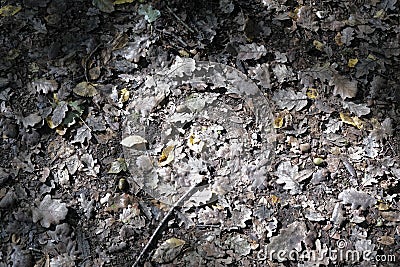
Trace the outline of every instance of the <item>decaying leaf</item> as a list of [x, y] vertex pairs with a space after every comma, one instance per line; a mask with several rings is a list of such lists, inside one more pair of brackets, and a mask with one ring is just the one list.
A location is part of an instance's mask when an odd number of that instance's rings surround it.
[[244, 256], [249, 254], [251, 251], [251, 246], [248, 239], [245, 235], [239, 234], [234, 234], [226, 240], [226, 245], [231, 249], [238, 255]]
[[281, 109], [285, 109], [292, 110], [294, 107], [296, 111], [299, 111], [304, 108], [307, 104], [307, 97], [301, 92], [294, 92], [293, 90], [287, 89], [282, 89], [275, 92], [275, 93], [272, 98], [275, 102]]
[[110, 13], [114, 11], [114, 5], [112, 1], [113, 0], [92, 0], [93, 5], [99, 9], [101, 11], [106, 13]]
[[362, 129], [363, 127], [363, 121], [357, 117], [356, 116], [350, 117], [349, 115], [342, 113], [340, 113], [340, 117], [343, 123], [349, 124], [358, 128], [358, 129]]
[[250, 43], [252, 44], [240, 45], [238, 55], [238, 59], [243, 60], [253, 59], [256, 60], [260, 59], [262, 56], [266, 55], [267, 52], [265, 46], [263, 45], [258, 46], [256, 43]]
[[354, 28], [348, 27], [343, 30], [342, 29], [341, 36], [341, 42], [348, 46], [352, 43], [351, 42], [354, 38], [353, 36], [354, 32]]
[[356, 104], [352, 102], [344, 101], [343, 104], [343, 108], [348, 109], [349, 109], [349, 111], [359, 117], [366, 115], [368, 115], [370, 112], [370, 108], [366, 105], [368, 104]]
[[66, 102], [64, 101], [60, 101], [62, 102], [59, 102], [53, 111], [53, 113], [50, 119], [47, 120], [48, 123], [50, 128], [53, 129], [59, 126], [63, 121], [68, 110], [68, 106]]
[[97, 90], [91, 83], [85, 82], [80, 82], [82, 83], [77, 84], [73, 91], [76, 95], [84, 97], [92, 97], [98, 94]]
[[38, 123], [42, 121], [42, 117], [40, 116], [36, 113], [32, 113], [27, 116], [22, 118], [21, 120], [25, 128], [32, 127]]
[[84, 125], [78, 129], [74, 138], [75, 139], [70, 142], [73, 143], [82, 143], [86, 141], [84, 140], [88, 140], [88, 142], [91, 138], [92, 137], [90, 128], [88, 126]]
[[53, 80], [41, 79], [37, 79], [33, 81], [32, 81], [29, 86], [38, 92], [42, 92], [45, 94], [56, 91], [58, 87], [58, 85], [57, 81]]
[[183, 240], [176, 238], [170, 238], [161, 244], [156, 250], [152, 258], [155, 262], [160, 263], [167, 263], [171, 261], [177, 257], [181, 252], [186, 242]]
[[292, 195], [297, 194], [301, 192], [301, 190], [299, 182], [297, 179], [298, 173], [298, 167], [297, 165], [293, 166], [291, 165], [290, 161], [287, 161], [283, 162], [279, 165], [275, 174], [278, 178], [275, 183], [281, 184], [285, 184], [283, 188], [289, 190]]
[[112, 3], [115, 5], [118, 5], [128, 3], [132, 3], [136, 0], [116, 0]]
[[[294, 250], [298, 252], [302, 251], [302, 243], [306, 236], [306, 230], [307, 232], [306, 226], [304, 222], [296, 221], [290, 224], [285, 228], [281, 230], [279, 235], [272, 237], [270, 242], [267, 247], [268, 253], [267, 255], [271, 255], [273, 260], [275, 259], [281, 262], [289, 259], [289, 253]], [[282, 251], [287, 253], [278, 253]]]
[[384, 245], [389, 246], [393, 245], [395, 243], [395, 239], [393, 237], [389, 236], [388, 236], [384, 235], [386, 236], [381, 236], [378, 240], [378, 242]]
[[122, 158], [118, 158], [118, 159], [112, 162], [109, 170], [108, 171], [109, 174], [116, 174], [121, 172], [122, 171], [127, 171], [127, 166], [125, 160]]
[[339, 94], [343, 99], [349, 98], [353, 98], [356, 96], [357, 92], [357, 81], [351, 81], [348, 79], [337, 74], [335, 74], [330, 82], [330, 85], [334, 85], [334, 89], [333, 94], [335, 95]]
[[373, 129], [370, 135], [374, 140], [378, 141], [382, 141], [382, 140], [387, 138], [392, 135], [393, 135], [393, 131], [392, 120], [391, 118], [387, 118], [381, 123], [380, 123], [375, 119], [371, 119], [371, 122], [373, 126]]
[[375, 158], [379, 153], [379, 145], [375, 139], [370, 135], [364, 138], [363, 140], [365, 155], [371, 158]]
[[37, 222], [40, 221], [41, 225], [46, 228], [49, 228], [51, 224], [58, 224], [62, 220], [64, 220], [68, 212], [67, 205], [59, 200], [52, 199], [50, 195], [46, 195], [40, 203], [38, 208], [33, 208], [32, 210], [33, 222]]
[[0, 16], [6, 17], [9, 16], [13, 16], [18, 13], [21, 9], [21, 6], [18, 6], [6, 5], [0, 8]]
[[352, 204], [351, 208], [354, 209], [358, 208], [360, 205], [362, 209], [366, 209], [376, 204], [376, 202], [375, 198], [366, 193], [361, 191], [357, 191], [354, 189], [346, 189], [338, 195], [338, 200], [342, 200], [343, 204]]
[[354, 68], [357, 64], [358, 63], [358, 59], [356, 58], [352, 58], [348, 60], [348, 65], [350, 68]]
[[285, 81], [290, 81], [294, 79], [294, 77], [295, 77], [291, 67], [289, 67], [283, 64], [277, 64], [272, 68], [273, 72], [278, 80], [279, 83], [281, 83]]

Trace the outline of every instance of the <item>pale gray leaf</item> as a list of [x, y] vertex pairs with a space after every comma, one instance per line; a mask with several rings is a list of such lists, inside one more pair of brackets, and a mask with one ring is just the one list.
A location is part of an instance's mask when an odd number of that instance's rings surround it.
[[46, 195], [39, 205], [39, 207], [32, 210], [33, 222], [37, 222], [40, 221], [41, 225], [46, 228], [49, 228], [51, 224], [58, 224], [62, 220], [64, 220], [68, 212], [67, 204], [61, 202], [61, 200], [56, 200], [52, 199], [50, 195]]
[[265, 46], [263, 45], [258, 46], [256, 43], [250, 43], [252, 44], [240, 45], [239, 48], [238, 56], [237, 54], [238, 59], [243, 60], [253, 59], [256, 60], [260, 59], [262, 56], [266, 55], [266, 51], [267, 53]]
[[366, 156], [370, 157], [371, 158], [375, 158], [379, 153], [379, 149], [378, 151], [379, 145], [372, 136], [370, 133], [370, 135], [364, 138], [363, 141], [364, 148]]
[[31, 82], [30, 87], [40, 93], [41, 92], [45, 94], [56, 91], [58, 89], [58, 85], [57, 81], [54, 80], [38, 79]]
[[91, 132], [89, 128], [85, 125], [84, 125], [77, 130], [74, 140], [72, 140], [72, 143], [81, 143], [85, 142], [85, 140], [89, 141], [91, 138]]
[[348, 27], [344, 29], [343, 29], [341, 33], [341, 39], [342, 43], [343, 43], [348, 46], [350, 45], [352, 40], [354, 39], [353, 34], [354, 36], [354, 28]]
[[296, 179], [296, 178], [298, 174], [298, 166], [292, 166], [290, 162], [291, 161], [286, 161], [284, 162], [283, 162], [279, 165], [275, 174], [278, 178], [276, 181], [277, 184], [284, 184], [284, 189], [290, 190], [290, 194], [295, 195], [293, 194], [297, 194], [301, 192], [299, 183]]
[[283, 89], [281, 89], [274, 93], [272, 100], [280, 107], [278, 108], [292, 110], [294, 107], [296, 111], [299, 111], [304, 108], [307, 104], [307, 99], [305, 95], [301, 92], [297, 92], [297, 93], [292, 90], [288, 89], [287, 90]]
[[369, 194], [362, 191], [357, 191], [354, 189], [346, 189], [338, 195], [338, 199], [341, 200], [343, 204], [351, 204], [351, 209], [355, 209], [361, 206], [362, 209], [366, 209], [369, 207], [371, 207], [376, 204], [376, 202], [375, 198], [369, 195]]
[[55, 109], [54, 108], [53, 113], [51, 118], [52, 126], [50, 127], [54, 128], [60, 125], [64, 119], [67, 111], [68, 111], [68, 104], [64, 101], [60, 101], [62, 102], [59, 102]]
[[349, 111], [359, 117], [366, 115], [370, 113], [370, 108], [366, 105], [368, 104], [356, 104], [352, 102], [349, 102], [343, 101], [343, 108], [346, 109], [346, 108], [350, 110]]
[[272, 68], [275, 75], [278, 80], [279, 83], [281, 83], [285, 81], [290, 81], [294, 79], [294, 74], [291, 68], [283, 64], [277, 64]]
[[[290, 224], [285, 228], [281, 230], [279, 235], [272, 237], [270, 242], [267, 247], [268, 255], [272, 255], [272, 259], [275, 259], [279, 261], [285, 261], [289, 259], [289, 252], [294, 251], [300, 252], [302, 249], [302, 243], [306, 236], [306, 231], [307, 231], [305, 223], [296, 221]], [[277, 255], [281, 251], [285, 251], [284, 255]]]

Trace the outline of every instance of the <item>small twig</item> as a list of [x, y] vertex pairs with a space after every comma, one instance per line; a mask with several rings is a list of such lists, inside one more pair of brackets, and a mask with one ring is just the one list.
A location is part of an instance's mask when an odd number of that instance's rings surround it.
[[141, 260], [144, 255], [155, 240], [157, 235], [161, 232], [161, 228], [166, 224], [169, 218], [173, 213], [177, 207], [183, 204], [184, 200], [192, 194], [197, 186], [204, 182], [202, 181], [198, 183], [193, 185], [192, 185], [186, 193], [172, 206], [161, 222], [160, 222], [155, 230], [147, 243], [140, 253], [132, 267], [137, 267]]
[[178, 21], [179, 22], [188, 30], [192, 33], [195, 33], [195, 31], [191, 28], [181, 19], [167, 6], [166, 9], [167, 7], [167, 9]]

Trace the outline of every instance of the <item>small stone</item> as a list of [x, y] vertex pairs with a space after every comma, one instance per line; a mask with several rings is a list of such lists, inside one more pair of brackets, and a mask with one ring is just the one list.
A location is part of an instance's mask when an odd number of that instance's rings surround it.
[[300, 148], [301, 152], [306, 153], [310, 151], [311, 147], [312, 146], [308, 143], [303, 143], [305, 144], [300, 144]]

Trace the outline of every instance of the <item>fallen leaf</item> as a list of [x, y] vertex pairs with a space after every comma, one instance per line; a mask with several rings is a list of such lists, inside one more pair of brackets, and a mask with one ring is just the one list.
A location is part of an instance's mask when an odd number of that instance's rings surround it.
[[80, 82], [82, 83], [77, 84], [73, 91], [76, 95], [84, 97], [92, 97], [98, 94], [97, 90], [91, 83], [85, 82]]
[[257, 60], [266, 55], [267, 51], [264, 45], [262, 45], [258, 46], [257, 44], [253, 43], [250, 44], [242, 45], [239, 46], [239, 51], [237, 57], [241, 60], [245, 60], [252, 59]]
[[280, 107], [278, 108], [292, 110], [294, 107], [296, 111], [299, 111], [304, 108], [307, 104], [307, 97], [301, 92], [294, 92], [293, 90], [287, 89], [281, 89], [274, 93], [272, 100]]
[[160, 166], [162, 167], [167, 165], [174, 160], [174, 154], [173, 152], [175, 147], [174, 145], [170, 145], [166, 147], [162, 150], [162, 152], [161, 156], [160, 156], [158, 161], [159, 165]]
[[121, 141], [121, 143], [120, 144], [126, 147], [131, 147], [135, 145], [142, 144], [148, 143], [147, 142], [147, 140], [140, 136], [136, 135], [131, 135], [126, 137]]
[[366, 193], [361, 191], [357, 191], [354, 189], [346, 189], [338, 195], [338, 200], [342, 200], [343, 204], [352, 204], [351, 208], [354, 209], [358, 208], [360, 206], [364, 210], [376, 204], [376, 200], [373, 197]]
[[128, 3], [132, 3], [135, 1], [133, 0], [117, 0], [113, 2], [114, 5], [118, 5]]
[[356, 97], [357, 91], [357, 81], [351, 81], [348, 79], [337, 74], [335, 74], [329, 83], [331, 86], [334, 85], [334, 89], [333, 94], [335, 95], [339, 94], [343, 99]]
[[284, 184], [283, 188], [289, 190], [290, 190], [290, 194], [294, 195], [299, 193], [301, 192], [299, 183], [296, 179], [298, 175], [298, 167], [297, 165], [293, 166], [291, 165], [290, 161], [286, 161], [284, 162], [283, 162], [279, 165], [275, 174], [278, 178], [276, 181], [277, 184]]
[[306, 226], [304, 222], [295, 221], [286, 227], [281, 230], [279, 235], [275, 236], [270, 239], [272, 241], [267, 245], [267, 249], [268, 255], [272, 255], [272, 259], [275, 259], [281, 262], [286, 260], [292, 256], [288, 254], [294, 251], [300, 252], [302, 249], [302, 243], [306, 237], [306, 230], [307, 232]]
[[311, 99], [315, 99], [317, 98], [319, 94], [317, 89], [315, 88], [308, 88], [306, 93], [307, 97]]
[[349, 109], [349, 111], [359, 117], [361, 116], [368, 115], [370, 112], [370, 108], [366, 105], [368, 104], [356, 104], [352, 102], [343, 101], [343, 108], [348, 109]]
[[86, 139], [88, 142], [91, 138], [92, 137], [90, 129], [85, 125], [84, 125], [78, 129], [74, 138], [75, 139], [70, 142], [73, 143], [84, 143]]
[[152, 258], [155, 262], [160, 263], [166, 263], [171, 261], [177, 257], [181, 252], [186, 242], [183, 240], [176, 238], [170, 238], [161, 244], [156, 250]]
[[357, 117], [356, 116], [350, 117], [349, 115], [342, 113], [340, 113], [340, 117], [343, 123], [349, 124], [356, 127], [356, 128], [361, 129], [363, 128], [363, 121]]
[[138, 10], [138, 14], [140, 15], [144, 15], [145, 16], [145, 20], [149, 23], [156, 21], [161, 14], [159, 10], [155, 9], [150, 5], [146, 5], [148, 4], [144, 5], [141, 5]]
[[110, 0], [92, 0], [92, 4], [96, 7], [101, 11], [106, 13], [110, 13], [114, 11], [115, 10], [114, 7], [113, 2]]
[[34, 223], [40, 221], [41, 225], [46, 228], [49, 228], [51, 224], [58, 224], [60, 221], [65, 219], [68, 212], [67, 204], [61, 202], [61, 200], [56, 200], [52, 199], [50, 195], [46, 195], [40, 203], [38, 208], [33, 208], [32, 213]]
[[7, 5], [0, 8], [0, 16], [6, 17], [10, 16], [14, 16], [16, 14], [21, 10], [21, 6], [17, 6]]
[[357, 64], [358, 63], [358, 59], [357, 58], [353, 58], [348, 60], [348, 65], [350, 68], [354, 68]]
[[108, 171], [109, 174], [117, 174], [121, 172], [122, 171], [127, 171], [127, 166], [125, 161], [126, 160], [122, 158], [118, 158], [117, 160], [112, 162], [109, 170]]
[[395, 243], [395, 239], [393, 237], [387, 236], [382, 236], [378, 238], [378, 242], [384, 245], [390, 246], [394, 244]]

